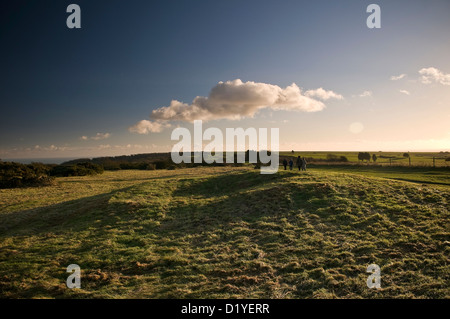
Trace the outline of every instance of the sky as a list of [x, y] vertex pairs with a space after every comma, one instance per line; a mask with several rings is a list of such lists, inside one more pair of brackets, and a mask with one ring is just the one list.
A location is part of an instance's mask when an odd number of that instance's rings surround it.
[[[280, 150], [316, 151], [450, 151], [450, 0], [413, 0], [265, 1], [261, 0], [197, 1], [80, 1], [16, 1], [1, 2], [0, 53], [0, 158], [47, 158], [108, 156], [169, 151], [176, 142], [171, 140], [171, 132], [178, 127], [192, 128], [192, 120], [203, 120], [203, 128], [280, 128]], [[68, 29], [66, 7], [73, 2], [81, 7], [81, 29]], [[379, 4], [381, 11], [381, 28], [368, 29], [366, 7], [372, 3]]]

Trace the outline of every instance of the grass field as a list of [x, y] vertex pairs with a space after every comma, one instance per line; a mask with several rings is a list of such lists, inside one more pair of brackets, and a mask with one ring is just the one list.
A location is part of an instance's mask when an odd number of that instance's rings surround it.
[[[408, 152], [411, 160], [411, 166], [436, 167], [450, 167], [450, 161], [445, 161], [445, 159], [450, 157], [449, 152]], [[390, 165], [395, 166], [409, 166], [410, 164], [409, 158], [403, 156], [404, 152], [383, 152], [378, 151], [374, 152], [369, 152], [372, 156], [374, 153], [377, 157], [376, 164], [386, 166]], [[358, 152], [294, 152], [295, 153], [289, 152], [280, 152], [280, 156], [291, 156], [295, 157], [300, 156], [319, 160], [322, 159], [326, 159], [328, 154], [339, 156], [344, 156], [352, 163], [358, 163]]]
[[441, 167], [434, 168], [430, 167], [429, 168], [417, 167], [395, 167], [385, 166], [381, 167], [377, 166], [356, 165], [310, 165], [310, 168], [315, 171], [330, 172], [336, 172], [346, 174], [355, 174], [373, 177], [378, 177], [388, 179], [399, 180], [422, 184], [432, 184], [436, 186], [441, 185], [446, 186], [450, 186], [450, 169]]
[[[448, 169], [409, 172], [404, 169], [377, 171], [362, 167], [346, 167], [316, 166], [305, 172], [281, 171], [273, 175], [264, 175], [249, 167], [203, 167], [175, 170], [106, 172], [99, 176], [58, 178], [55, 186], [0, 190], [0, 296], [4, 298], [450, 298], [450, 231], [449, 216], [450, 190]], [[66, 284], [66, 266], [77, 263], [81, 268], [81, 289], [67, 289]], [[381, 267], [381, 290], [368, 289], [366, 267], [374, 262]]]

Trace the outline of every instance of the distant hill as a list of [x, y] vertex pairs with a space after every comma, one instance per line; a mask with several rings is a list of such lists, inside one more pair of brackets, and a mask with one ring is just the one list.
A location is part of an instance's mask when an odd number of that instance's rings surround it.
[[61, 165], [74, 165], [79, 163], [83, 163], [87, 162], [95, 164], [102, 165], [106, 169], [120, 169], [121, 165], [123, 166], [129, 164], [149, 164], [159, 162], [164, 162], [171, 161], [170, 153], [145, 153], [141, 154], [125, 155], [118, 156], [90, 158], [83, 158], [67, 161], [62, 163]]

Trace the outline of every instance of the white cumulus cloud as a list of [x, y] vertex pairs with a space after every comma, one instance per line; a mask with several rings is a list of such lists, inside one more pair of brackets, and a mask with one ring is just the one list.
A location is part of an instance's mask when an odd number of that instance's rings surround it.
[[399, 90], [399, 92], [407, 95], [410, 95], [410, 92], [406, 90]]
[[309, 96], [302, 94], [301, 89], [294, 83], [284, 88], [275, 85], [250, 81], [246, 82], [237, 79], [232, 81], [220, 82], [210, 90], [208, 97], [198, 96], [189, 104], [175, 100], [172, 100], [169, 106], [164, 106], [152, 111], [150, 118], [152, 121], [143, 120], [128, 129], [132, 132], [143, 134], [151, 132], [160, 132], [169, 121], [180, 121], [191, 122], [195, 120], [200, 120], [207, 121], [212, 120], [227, 119], [236, 120], [247, 117], [253, 117], [260, 109], [283, 110], [309, 112], [315, 112], [323, 110], [326, 104], [312, 97], [319, 97], [324, 100], [332, 98], [342, 98], [342, 96], [331, 91], [326, 91], [322, 88], [315, 90], [307, 91]]
[[165, 128], [170, 126], [170, 124], [166, 123], [157, 122], [153, 122], [146, 120], [141, 120], [141, 121], [137, 123], [129, 128], [129, 131], [133, 133], [143, 134], [147, 134], [151, 132], [154, 133], [160, 132]]
[[309, 90], [305, 92], [305, 95], [309, 97], [316, 98], [323, 100], [325, 100], [325, 101], [333, 98], [335, 99], [342, 100], [343, 98], [343, 96], [334, 92], [330, 90], [331, 91], [324, 90], [323, 88], [319, 88], [315, 90]]
[[419, 72], [422, 76], [422, 83], [427, 84], [431, 84], [429, 83], [435, 82], [439, 83], [443, 85], [450, 85], [450, 74], [446, 74], [438, 69], [433, 67], [428, 67], [430, 68], [422, 68]]

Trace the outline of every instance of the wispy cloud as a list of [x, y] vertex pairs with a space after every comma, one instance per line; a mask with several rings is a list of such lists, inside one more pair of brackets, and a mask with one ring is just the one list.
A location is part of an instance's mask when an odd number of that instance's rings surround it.
[[39, 145], [35, 145], [34, 148], [35, 151], [51, 151], [64, 150], [64, 147], [58, 147], [52, 144], [53, 145], [43, 147]]
[[402, 79], [407, 75], [405, 74], [401, 74], [397, 76], [391, 76], [391, 77], [390, 79], [394, 81], [396, 81]]
[[50, 145], [37, 145], [26, 147], [0, 148], [0, 157], [19, 158], [48, 157], [81, 157], [104, 156], [107, 154], [121, 155], [126, 153], [129, 154], [133, 154], [141, 152], [156, 151], [169, 151], [170, 147], [166, 148], [162, 146], [160, 147], [154, 144], [147, 145], [137, 144], [120, 144], [114, 145], [108, 144], [104, 144], [93, 146], [83, 146], [57, 145], [52, 144]]
[[399, 90], [399, 92], [407, 95], [410, 95], [410, 92], [406, 90]]
[[109, 138], [112, 135], [109, 133], [98, 133], [94, 136], [90, 138], [93, 140], [101, 140]]
[[206, 121], [224, 119], [236, 120], [248, 117], [253, 117], [258, 111], [263, 109], [296, 111], [307, 112], [316, 112], [325, 109], [325, 103], [312, 97], [316, 97], [325, 100], [332, 98], [342, 98], [342, 96], [331, 91], [327, 91], [321, 88], [314, 90], [307, 91], [308, 95], [302, 93], [300, 88], [294, 83], [284, 88], [275, 85], [250, 81], [246, 82], [237, 79], [232, 81], [220, 82], [210, 90], [209, 97], [197, 96], [190, 105], [176, 100], [172, 100], [169, 106], [161, 107], [151, 112], [150, 119], [153, 121], [143, 120], [128, 129], [132, 132], [143, 134], [151, 132], [160, 132], [169, 121], [180, 121], [191, 122], [195, 120], [201, 120]]
[[373, 95], [372, 91], [365, 91], [358, 96], [360, 97], [371, 97]]
[[450, 74], [447, 74], [434, 67], [430, 67], [428, 68], [422, 68], [418, 73], [422, 75], [421, 82], [425, 84], [429, 84], [433, 82], [435, 82], [439, 83], [443, 85], [450, 85]]
[[83, 140], [103, 140], [108, 138], [112, 135], [109, 133], [97, 133], [96, 135], [91, 137], [85, 136], [81, 136], [80, 139]]

